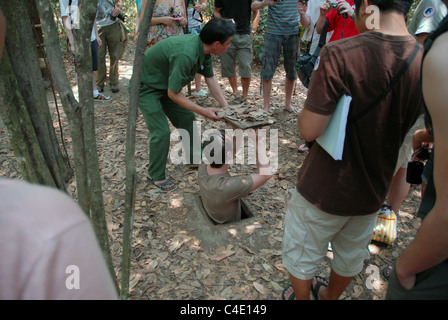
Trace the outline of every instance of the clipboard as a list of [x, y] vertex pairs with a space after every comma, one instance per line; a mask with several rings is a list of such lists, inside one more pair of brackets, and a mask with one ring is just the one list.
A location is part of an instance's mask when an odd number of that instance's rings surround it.
[[352, 100], [352, 97], [348, 95], [343, 95], [340, 99], [337, 106], [335, 111], [330, 120], [323, 134], [316, 139], [316, 142], [333, 157], [334, 160], [342, 160], [346, 131], [348, 113], [350, 108], [350, 104]]

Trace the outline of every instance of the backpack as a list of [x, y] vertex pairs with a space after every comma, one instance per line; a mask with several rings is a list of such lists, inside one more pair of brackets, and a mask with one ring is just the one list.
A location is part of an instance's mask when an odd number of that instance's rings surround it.
[[[300, 56], [296, 62], [296, 69], [300, 80], [307, 89], [310, 83], [311, 75], [313, 71], [318, 57], [322, 48], [326, 42], [326, 36], [329, 22], [326, 19], [322, 33], [321, 33], [318, 46], [311, 55], [309, 51], [304, 54]], [[311, 43], [314, 35], [314, 29], [310, 42]]]

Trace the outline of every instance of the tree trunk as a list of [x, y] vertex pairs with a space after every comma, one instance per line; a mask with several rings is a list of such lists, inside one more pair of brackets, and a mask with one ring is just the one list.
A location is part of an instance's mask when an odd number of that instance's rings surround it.
[[49, 63], [49, 68], [57, 91], [61, 100], [63, 108], [69, 122], [72, 140], [74, 155], [74, 161], [78, 203], [86, 214], [88, 215], [90, 211], [90, 195], [87, 172], [87, 166], [85, 152], [84, 132], [82, 118], [82, 108], [75, 98], [71, 89], [71, 86], [66, 74], [65, 67], [59, 42], [59, 36], [53, 13], [48, 0], [36, 0], [36, 4], [41, 18], [42, 26], [42, 30], [44, 34], [44, 42]]
[[10, 140], [22, 177], [26, 180], [32, 183], [42, 184], [55, 187], [54, 181], [44, 158], [26, 107], [21, 95], [20, 90], [9, 59], [7, 52], [4, 52], [0, 61], [0, 91], [2, 95], [0, 103], [0, 114], [7, 128]]
[[73, 143], [78, 195], [78, 199], [82, 208], [91, 218], [93, 227], [114, 282], [118, 284], [113, 266], [111, 255], [103, 202], [98, 156], [96, 143], [94, 117], [94, 103], [92, 97], [92, 64], [90, 46], [90, 37], [97, 8], [97, 1], [79, 2], [80, 29], [73, 29], [75, 44], [75, 61], [78, 81], [79, 103], [75, 100], [66, 74], [59, 43], [59, 38], [53, 14], [48, 0], [36, 0], [37, 7], [41, 18], [44, 35], [44, 41], [50, 63], [50, 70], [70, 124]]
[[155, 0], [149, 0], [146, 6], [143, 19], [140, 24], [133, 69], [133, 74], [131, 80], [130, 99], [127, 128], [126, 141], [126, 176], [125, 199], [125, 209], [123, 231], [122, 266], [121, 277], [121, 291], [120, 295], [121, 299], [127, 299], [129, 292], [130, 266], [134, 209], [136, 180], [135, 159], [135, 137], [136, 123], [138, 112], [139, 91], [143, 62], [144, 54], [146, 47], [146, 41], [153, 13], [153, 9]]
[[109, 238], [104, 208], [99, 162], [98, 152], [96, 140], [94, 116], [94, 102], [92, 96], [93, 89], [92, 76], [91, 37], [92, 28], [94, 24], [97, 8], [97, 1], [79, 1], [80, 23], [80, 28], [72, 30], [74, 35], [75, 45], [75, 62], [78, 75], [78, 87], [80, 104], [83, 106], [83, 116], [84, 134], [86, 153], [87, 172], [90, 184], [90, 213], [94, 228], [115, 283], [117, 283], [116, 277], [110, 252]]
[[[38, 58], [32, 25], [31, 25], [25, 2], [15, 2], [1, 0], [0, 4], [7, 20], [8, 31], [6, 39], [6, 49], [17, 81], [16, 82], [20, 90], [20, 94], [26, 107], [36, 134], [37, 139], [44, 158], [52, 177], [53, 181], [50, 185], [54, 185], [61, 190], [65, 190], [65, 182], [74, 175], [67, 160], [62, 154], [57, 141], [49, 109]], [[4, 77], [11, 76], [5, 73], [2, 73]]]

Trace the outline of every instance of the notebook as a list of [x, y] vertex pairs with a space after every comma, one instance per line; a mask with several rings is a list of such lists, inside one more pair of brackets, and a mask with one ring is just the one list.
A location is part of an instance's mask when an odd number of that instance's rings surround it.
[[336, 109], [333, 115], [330, 120], [328, 125], [322, 135], [317, 138], [316, 142], [325, 150], [336, 160], [342, 160], [345, 138], [346, 131], [347, 119], [348, 114], [352, 97], [348, 95], [343, 95], [339, 101]]

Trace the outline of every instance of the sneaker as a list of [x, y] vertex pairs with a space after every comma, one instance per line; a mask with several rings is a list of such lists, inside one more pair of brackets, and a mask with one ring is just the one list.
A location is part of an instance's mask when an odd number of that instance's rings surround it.
[[208, 95], [208, 92], [206, 90], [202, 89], [199, 91], [193, 91], [192, 94], [194, 96], [200, 97], [204, 97]]
[[111, 100], [111, 98], [104, 95], [105, 94], [99, 93], [97, 97], [93, 97], [94, 101], [106, 101]]

